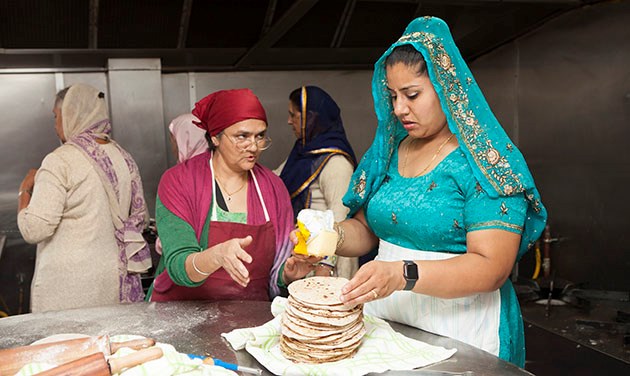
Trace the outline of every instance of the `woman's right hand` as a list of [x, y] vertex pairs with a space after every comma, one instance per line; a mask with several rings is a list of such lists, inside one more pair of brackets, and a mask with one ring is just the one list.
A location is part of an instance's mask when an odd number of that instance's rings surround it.
[[294, 229], [294, 230], [290, 232], [289, 237], [291, 241], [294, 245], [297, 245], [298, 241], [298, 237], [297, 234], [299, 231], [299, 229]]
[[[251, 263], [253, 259], [244, 249], [252, 243], [253, 237], [248, 235], [244, 238], [235, 238], [219, 244], [208, 249], [210, 263], [213, 267], [214, 271], [222, 267], [228, 273], [232, 279], [240, 285], [246, 287], [250, 281], [249, 272], [243, 263]], [[199, 260], [197, 264], [199, 268]]]

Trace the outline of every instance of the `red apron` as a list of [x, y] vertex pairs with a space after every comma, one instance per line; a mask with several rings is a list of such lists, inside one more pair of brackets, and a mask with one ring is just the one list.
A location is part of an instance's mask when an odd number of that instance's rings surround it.
[[[252, 243], [246, 248], [246, 252], [252, 256], [251, 264], [243, 263], [249, 272], [250, 280], [247, 286], [243, 287], [234, 281], [224, 269], [220, 268], [209, 276], [202, 285], [195, 287], [188, 287], [176, 285], [165, 270], [155, 279], [151, 301], [192, 300], [208, 300], [212, 301], [225, 300], [255, 300], [270, 301], [269, 289], [270, 277], [275, 255], [275, 233], [273, 225], [269, 220], [269, 216], [256, 179], [252, 170], [252, 175], [259, 198], [265, 214], [266, 223], [259, 225], [215, 221], [216, 217], [216, 202], [213, 198], [211, 219], [208, 234], [208, 248], [234, 238], [243, 238], [250, 234], [253, 239]], [[212, 185], [214, 191], [214, 181]]]

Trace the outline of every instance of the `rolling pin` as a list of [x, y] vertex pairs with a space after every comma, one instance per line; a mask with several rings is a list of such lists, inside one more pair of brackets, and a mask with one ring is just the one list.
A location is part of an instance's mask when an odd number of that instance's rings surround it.
[[57, 366], [85, 356], [97, 353], [103, 353], [106, 357], [112, 354], [122, 347], [129, 347], [136, 350], [154, 345], [155, 341], [151, 339], [142, 339], [123, 342], [110, 342], [109, 336], [105, 335], [103, 336], [83, 338], [26, 346], [0, 350], [0, 375], [13, 375], [25, 365], [34, 362], [39, 362], [46, 363]]
[[138, 351], [129, 355], [117, 358], [110, 358], [108, 362], [102, 352], [100, 352], [80, 358], [43, 372], [36, 374], [39, 376], [108, 376], [119, 373], [125, 369], [133, 367], [151, 360], [157, 359], [163, 356], [163, 351], [159, 347], [155, 347]]

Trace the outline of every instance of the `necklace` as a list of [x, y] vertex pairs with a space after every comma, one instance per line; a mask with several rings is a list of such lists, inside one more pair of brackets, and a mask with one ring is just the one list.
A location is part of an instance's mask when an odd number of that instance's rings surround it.
[[[433, 163], [437, 157], [440, 153], [443, 147], [451, 140], [454, 135], [455, 134], [451, 134], [439, 147], [436, 152], [432, 157], [430, 161], [424, 169], [417, 174], [411, 177], [417, 177], [425, 173]], [[407, 149], [405, 154], [405, 158], [403, 162], [402, 171], [405, 172], [410, 148], [410, 144], [414, 141], [412, 139], [407, 146]]]
[[227, 190], [220, 181], [217, 176], [216, 180], [221, 190], [227, 197], [227, 201], [231, 201], [232, 200], [232, 196], [241, 191], [245, 186], [247, 182], [247, 178], [243, 183], [237, 190], [236, 190], [230, 193]]

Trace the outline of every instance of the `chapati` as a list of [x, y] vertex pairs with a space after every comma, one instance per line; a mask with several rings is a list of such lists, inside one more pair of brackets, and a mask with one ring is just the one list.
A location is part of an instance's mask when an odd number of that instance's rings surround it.
[[344, 306], [340, 299], [341, 289], [349, 281], [344, 278], [322, 277], [313, 277], [293, 282], [288, 288], [290, 295], [287, 301], [281, 322], [281, 329], [280, 350], [285, 357], [293, 362], [308, 363], [322, 363], [336, 361], [352, 357], [359, 347], [366, 332], [363, 320], [363, 306]]

